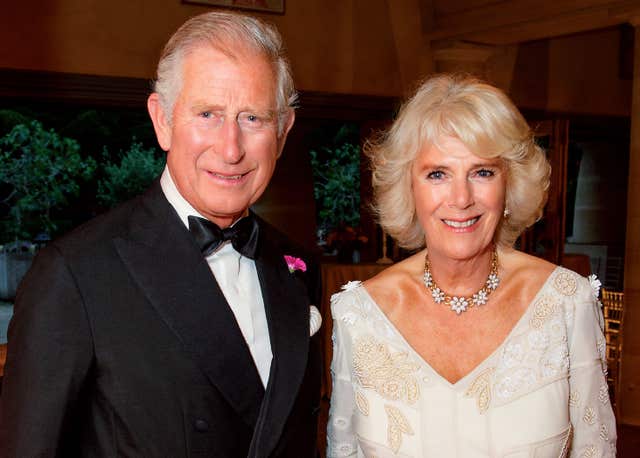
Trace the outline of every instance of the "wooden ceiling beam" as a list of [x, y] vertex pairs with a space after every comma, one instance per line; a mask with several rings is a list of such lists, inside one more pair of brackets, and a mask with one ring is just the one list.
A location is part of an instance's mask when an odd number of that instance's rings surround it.
[[434, 29], [425, 32], [425, 36], [428, 41], [435, 42], [454, 39], [494, 45], [505, 45], [604, 28], [627, 22], [634, 16], [640, 14], [640, 3], [636, 0], [587, 0], [578, 2], [574, 0], [563, 0], [555, 2], [541, 2], [537, 0], [511, 0], [480, 6], [460, 12], [436, 16]]

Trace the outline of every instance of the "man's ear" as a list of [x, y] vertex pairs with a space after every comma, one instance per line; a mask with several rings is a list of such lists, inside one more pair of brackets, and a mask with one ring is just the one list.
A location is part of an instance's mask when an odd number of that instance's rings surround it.
[[289, 109], [282, 133], [278, 139], [278, 153], [277, 157], [279, 158], [282, 153], [287, 136], [293, 125], [295, 120], [295, 112], [293, 109]]
[[161, 148], [165, 151], [169, 151], [171, 144], [171, 138], [172, 130], [165, 112], [160, 101], [159, 94], [154, 92], [149, 97], [147, 101], [147, 106], [150, 117], [152, 121], [158, 142]]

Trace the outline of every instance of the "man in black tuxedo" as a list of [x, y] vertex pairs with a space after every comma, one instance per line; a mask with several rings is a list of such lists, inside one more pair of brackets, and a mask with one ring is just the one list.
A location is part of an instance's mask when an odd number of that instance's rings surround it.
[[189, 19], [169, 40], [160, 59], [155, 89], [147, 104], [160, 146], [167, 151], [167, 165], [160, 179], [143, 195], [90, 222], [43, 248], [20, 287], [9, 332], [8, 355], [0, 407], [0, 454], [4, 457], [258, 457], [310, 457], [316, 454], [316, 431], [321, 373], [318, 337], [309, 337], [317, 330], [318, 270], [300, 250], [249, 210], [268, 184], [294, 118], [295, 91], [278, 33], [255, 18], [215, 11]]

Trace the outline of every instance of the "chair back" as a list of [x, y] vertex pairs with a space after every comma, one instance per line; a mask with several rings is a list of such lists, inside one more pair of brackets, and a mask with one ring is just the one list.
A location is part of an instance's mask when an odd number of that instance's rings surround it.
[[604, 308], [604, 313], [605, 321], [608, 320], [616, 324], [620, 324], [622, 320], [624, 300], [624, 292], [613, 291], [603, 288], [602, 293], [602, 297]]
[[607, 380], [609, 387], [610, 395], [616, 414], [619, 419], [619, 410], [620, 404], [619, 400], [620, 390], [622, 343], [623, 322], [624, 314], [624, 293], [603, 288], [602, 295], [604, 322], [604, 331], [606, 343], [606, 354], [608, 370]]

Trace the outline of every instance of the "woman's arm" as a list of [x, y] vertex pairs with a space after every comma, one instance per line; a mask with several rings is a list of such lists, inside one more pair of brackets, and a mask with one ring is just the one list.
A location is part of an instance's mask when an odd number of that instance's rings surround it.
[[586, 279], [579, 279], [579, 290], [576, 295], [574, 323], [569, 344], [570, 372], [569, 376], [570, 392], [569, 408], [571, 421], [574, 430], [571, 451], [571, 456], [615, 457], [616, 437], [616, 423], [609, 397], [606, 379], [605, 338], [603, 334], [601, 305]]
[[341, 302], [346, 294], [341, 293], [333, 296], [331, 301], [332, 305], [333, 329], [333, 352], [331, 368], [332, 382], [331, 402], [327, 430], [327, 458], [357, 456], [357, 441], [353, 426], [354, 402], [354, 394], [351, 379], [351, 340], [341, 313]]

